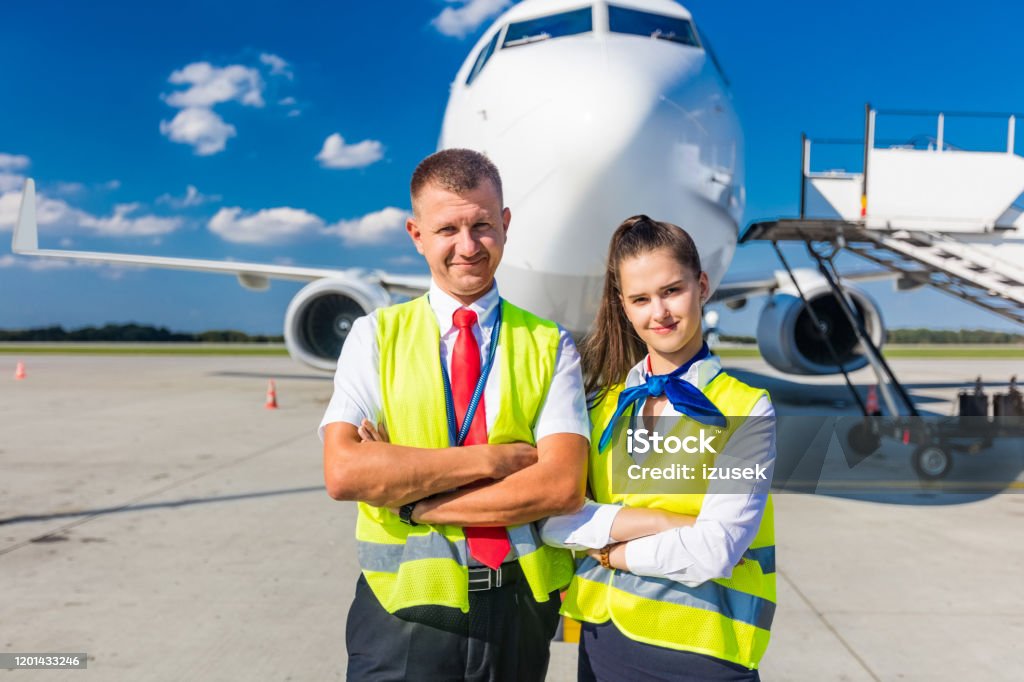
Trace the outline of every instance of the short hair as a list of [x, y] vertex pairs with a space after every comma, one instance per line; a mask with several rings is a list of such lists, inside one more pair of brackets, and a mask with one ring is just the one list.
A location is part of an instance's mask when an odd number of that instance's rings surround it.
[[410, 195], [414, 211], [417, 198], [427, 184], [433, 184], [453, 193], [462, 194], [477, 188], [483, 179], [489, 180], [498, 192], [499, 202], [503, 204], [502, 184], [498, 169], [487, 157], [476, 151], [460, 148], [440, 150], [423, 159], [413, 173], [410, 185]]

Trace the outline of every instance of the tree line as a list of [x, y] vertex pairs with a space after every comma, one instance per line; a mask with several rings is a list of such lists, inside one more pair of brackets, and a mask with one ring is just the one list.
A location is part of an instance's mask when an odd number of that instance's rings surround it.
[[[907, 328], [903, 329], [888, 329], [886, 342], [893, 344], [1024, 344], [1024, 334], [977, 329], [945, 330], [939, 330], [923, 328]], [[719, 339], [725, 342], [751, 344], [756, 344], [756, 338], [752, 336], [743, 336], [722, 334]]]
[[[108, 324], [101, 327], [89, 326], [66, 331], [61, 325], [23, 330], [0, 330], [0, 342], [180, 342], [211, 343], [282, 343], [284, 339], [279, 335], [252, 335], [236, 330], [211, 330], [195, 333], [174, 332], [165, 327], [158, 327], [131, 323], [127, 324]], [[923, 328], [887, 329], [887, 342], [899, 344], [1024, 344], [1024, 334], [979, 329], [939, 330]], [[756, 337], [724, 334], [719, 338], [726, 342], [756, 344]]]
[[0, 330], [0, 341], [13, 342], [164, 342], [227, 343], [283, 343], [283, 336], [259, 335], [252, 335], [236, 330], [210, 330], [197, 333], [172, 332], [168, 328], [128, 323], [130, 324], [108, 324], [101, 327], [89, 326], [66, 331], [62, 326], [54, 326], [22, 330]]
[[904, 329], [890, 329], [887, 333], [887, 343], [906, 344], [1019, 344], [1024, 343], [1024, 334], [980, 329], [940, 330], [921, 328], [908, 328]]

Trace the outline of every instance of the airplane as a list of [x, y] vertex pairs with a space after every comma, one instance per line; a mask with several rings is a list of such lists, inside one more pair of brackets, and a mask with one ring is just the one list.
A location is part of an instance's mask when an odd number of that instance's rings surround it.
[[[797, 282], [819, 319], [816, 327], [786, 273], [776, 271], [756, 280], [730, 280], [724, 276], [735, 252], [745, 200], [743, 136], [726, 77], [705, 35], [686, 8], [672, 0], [524, 0], [505, 11], [483, 32], [454, 77], [440, 133], [438, 149], [464, 147], [484, 152], [499, 168], [516, 223], [497, 273], [503, 297], [561, 324], [578, 337], [585, 334], [594, 317], [604, 279], [604, 262], [611, 233], [623, 218], [641, 213], [682, 226], [694, 237], [714, 292], [710, 300], [738, 308], [753, 296], [768, 295], [758, 327], [757, 341], [763, 357], [778, 370], [794, 374], [830, 374], [839, 372], [818, 329], [825, 330], [846, 372], [868, 364], [851, 324], [836, 307], [827, 281], [814, 270], [797, 270]], [[422, 294], [429, 286], [429, 276], [110, 253], [39, 249], [35, 218], [34, 183], [28, 179], [11, 247], [18, 254], [233, 274], [246, 289], [265, 290], [271, 279], [308, 281], [287, 307], [283, 335], [292, 358], [315, 368], [332, 372], [353, 320], [402, 297]], [[884, 326], [878, 305], [856, 283], [844, 285], [877, 348], [884, 342]]]

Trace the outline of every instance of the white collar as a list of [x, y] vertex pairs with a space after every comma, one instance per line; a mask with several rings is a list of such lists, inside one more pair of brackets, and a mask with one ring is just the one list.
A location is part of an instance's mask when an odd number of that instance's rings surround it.
[[429, 301], [436, 318], [441, 335], [443, 336], [453, 329], [453, 314], [457, 309], [465, 307], [476, 313], [481, 330], [489, 328], [494, 322], [500, 298], [496, 281], [487, 293], [469, 305], [464, 305], [439, 287], [432, 279], [429, 291]]
[[[712, 354], [702, 360], [697, 361], [687, 369], [682, 378], [702, 391], [721, 370], [721, 365], [719, 357]], [[646, 382], [649, 375], [647, 368], [648, 356], [646, 356], [628, 372], [625, 383], [625, 388], [631, 388]]]

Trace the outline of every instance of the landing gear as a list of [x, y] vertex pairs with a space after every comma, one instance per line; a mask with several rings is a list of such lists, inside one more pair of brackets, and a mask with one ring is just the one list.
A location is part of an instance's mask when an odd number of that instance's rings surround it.
[[847, 436], [847, 441], [853, 451], [862, 456], [867, 456], [876, 452], [880, 446], [881, 442], [881, 436], [877, 430], [873, 429], [869, 420], [864, 420], [851, 427]]
[[952, 458], [950, 452], [939, 444], [928, 443], [918, 447], [912, 455], [912, 464], [919, 477], [924, 480], [935, 481], [942, 479], [948, 474], [952, 466]]

